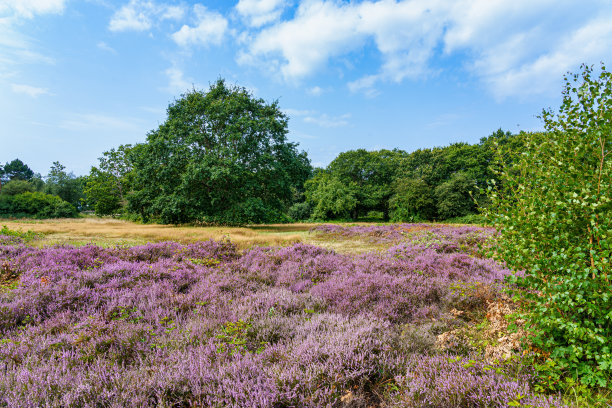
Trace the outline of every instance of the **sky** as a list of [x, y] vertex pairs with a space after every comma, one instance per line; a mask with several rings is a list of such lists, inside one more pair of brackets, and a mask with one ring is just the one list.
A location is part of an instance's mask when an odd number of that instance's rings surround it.
[[376, 0], [354, 1], [326, 0], [198, 0], [0, 0], [0, 164], [19, 158], [44, 177], [55, 160], [77, 175], [86, 175], [103, 152], [123, 144], [140, 143], [166, 119], [166, 107], [190, 89], [205, 90], [219, 78], [248, 89], [255, 97], [276, 102], [290, 118], [288, 140], [299, 143], [314, 165], [324, 167], [341, 152], [357, 148], [414, 150], [459, 142], [476, 143], [499, 128], [513, 132], [543, 129], [539, 115], [543, 109], [559, 107], [564, 75], [568, 72], [578, 72], [581, 64], [596, 65], [612, 61], [612, 0]]

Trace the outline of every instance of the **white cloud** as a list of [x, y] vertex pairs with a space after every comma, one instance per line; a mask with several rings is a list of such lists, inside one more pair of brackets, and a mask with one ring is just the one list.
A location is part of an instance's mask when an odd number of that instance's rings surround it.
[[349, 124], [348, 120], [351, 116], [350, 114], [346, 114], [339, 116], [335, 117], [331, 117], [326, 114], [315, 116], [307, 116], [303, 118], [304, 122], [309, 123], [315, 124], [321, 127], [327, 128], [331, 128], [347, 126]]
[[258, 58], [266, 59], [264, 64], [280, 71], [284, 78], [288, 80], [305, 77], [324, 66], [331, 57], [341, 55], [360, 46], [366, 38], [358, 29], [358, 23], [359, 17], [355, 7], [349, 4], [345, 5], [320, 1], [308, 1], [303, 3], [298, 7], [294, 19], [277, 24], [261, 31], [250, 44], [248, 52], [239, 55], [239, 63], [257, 63]]
[[[612, 54], [612, 2], [601, 0], [584, 3], [568, 0], [371, 0], [357, 2], [343, 2], [332, 0], [304, 0], [291, 19], [273, 24], [253, 34], [241, 37], [245, 48], [238, 53], [238, 63], [258, 66], [280, 75], [287, 81], [296, 81], [320, 71], [336, 58], [346, 59], [358, 69], [359, 61], [351, 61], [352, 51], [369, 52], [372, 44], [381, 61], [378, 68], [348, 83], [349, 89], [371, 96], [377, 95], [376, 86], [381, 82], [397, 82], [434, 75], [441, 69], [431, 63], [458, 56], [463, 62], [463, 68], [482, 80], [497, 97], [551, 92], [565, 70], [575, 70], [581, 62], [596, 63]], [[267, 4], [270, 10], [272, 2], [241, 1], [243, 9], [255, 13], [257, 5]]]
[[175, 66], [167, 69], [165, 72], [168, 78], [169, 82], [168, 86], [166, 90], [171, 93], [176, 95], [181, 94], [185, 92], [194, 87], [194, 84], [185, 79], [183, 71]]
[[62, 13], [65, 6], [65, 0], [0, 0], [0, 14], [11, 14], [22, 17], [31, 18], [37, 14]]
[[[559, 92], [559, 82], [563, 73], [570, 71], [575, 71], [581, 63], [596, 64], [607, 56], [612, 55], [612, 13], [594, 19], [574, 30], [563, 34], [555, 43], [533, 56], [525, 58], [517, 59], [512, 57], [512, 52], [519, 53], [529, 46], [509, 43], [506, 49], [495, 47], [483, 53], [474, 63], [473, 69], [484, 81], [495, 96], [500, 100], [510, 96], [523, 96], [553, 92]], [[525, 41], [530, 41], [528, 36]]]
[[60, 122], [59, 126], [64, 129], [74, 131], [85, 131], [95, 129], [110, 129], [129, 132], [141, 132], [140, 120], [133, 118], [121, 118], [104, 114], [94, 113], [87, 113], [85, 114], [74, 114]]
[[179, 6], [173, 6], [161, 3], [159, 4], [153, 1], [137, 0], [131, 0], [114, 13], [109, 23], [109, 30], [114, 32], [129, 31], [149, 31], [157, 22], [169, 19], [174, 20], [179, 20], [183, 18], [185, 11], [183, 7]]
[[367, 97], [376, 97], [379, 93], [375, 88], [376, 83], [381, 79], [381, 75], [368, 75], [356, 80], [348, 83], [348, 87], [351, 92], [360, 92], [364, 93]]
[[273, 22], [278, 21], [283, 11], [287, 7], [288, 2], [284, 0], [239, 0], [239, 1], [235, 8], [242, 18], [252, 27], [259, 27]]
[[33, 98], [36, 98], [41, 95], [49, 94], [49, 90], [47, 88], [43, 88], [22, 84], [11, 84], [11, 88], [14, 93], [27, 95]]
[[183, 25], [180, 30], [172, 34], [172, 38], [179, 46], [186, 47], [193, 45], [200, 45], [219, 44], [221, 43], [228, 28], [228, 22], [222, 15], [214, 11], [210, 11], [202, 5], [196, 4], [193, 9], [197, 19], [197, 25], [192, 27], [187, 25]]
[[32, 63], [39, 64], [45, 64], [49, 65], [55, 63], [54, 59], [44, 54], [37, 49], [37, 45], [31, 41], [31, 39], [19, 32], [15, 27], [19, 22], [20, 17], [0, 17], [0, 78], [15, 78], [19, 77], [19, 66]]
[[296, 116], [305, 116], [312, 115], [316, 114], [316, 112], [309, 110], [304, 110], [289, 108], [283, 110], [285, 114], [289, 116], [289, 117]]
[[104, 42], [102, 41], [101, 41], [97, 43], [97, 47], [102, 50], [105, 51], [115, 54], [116, 54], [116, 50]]
[[309, 94], [313, 96], [320, 96], [324, 91], [321, 87], [317, 86], [315, 86], [313, 87], [308, 89], [307, 92]]

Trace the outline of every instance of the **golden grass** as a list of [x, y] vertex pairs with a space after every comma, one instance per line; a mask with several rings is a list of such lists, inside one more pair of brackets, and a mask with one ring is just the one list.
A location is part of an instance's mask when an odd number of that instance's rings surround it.
[[150, 224], [139, 224], [127, 221], [105, 218], [89, 218], [48, 220], [0, 220], [0, 225], [7, 225], [10, 229], [26, 231], [31, 230], [35, 232], [44, 234], [44, 238], [39, 241], [37, 245], [64, 244], [82, 245], [88, 243], [93, 243], [104, 246], [110, 246], [118, 244], [135, 245], [151, 242], [170, 240], [185, 243], [212, 239], [219, 240], [228, 238], [241, 249], [247, 248], [252, 246], [287, 245], [303, 241], [309, 230], [314, 225], [304, 224], [285, 224], [237, 228], [229, 227], [211, 227], [181, 226]]

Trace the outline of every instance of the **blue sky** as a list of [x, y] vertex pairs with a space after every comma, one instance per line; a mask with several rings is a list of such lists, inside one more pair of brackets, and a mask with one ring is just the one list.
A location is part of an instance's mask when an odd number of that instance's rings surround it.
[[499, 128], [512, 131], [541, 129], [539, 114], [543, 108], [559, 106], [563, 73], [577, 71], [581, 63], [596, 64], [612, 61], [612, 1], [521, 0], [402, 0], [336, 1], [223, 0], [205, 1], [143, 0], [0, 0], [0, 163], [19, 158], [45, 176], [53, 161], [59, 161], [76, 174], [87, 174], [102, 152], [118, 145], [144, 141], [147, 133], [165, 120], [165, 107], [191, 87], [205, 89], [219, 77], [245, 87], [267, 101], [277, 100], [290, 119], [289, 138], [307, 151], [314, 165], [325, 166], [340, 152], [352, 149], [402, 148], [409, 151], [461, 141], [473, 143]]

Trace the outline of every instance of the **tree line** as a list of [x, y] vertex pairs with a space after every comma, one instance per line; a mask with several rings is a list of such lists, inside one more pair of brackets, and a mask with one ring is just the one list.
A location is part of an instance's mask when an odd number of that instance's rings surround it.
[[85, 183], [86, 177], [77, 177], [71, 172], [67, 172], [65, 166], [58, 162], [54, 162], [45, 178], [31, 169], [28, 165], [17, 158], [0, 166], [0, 217], [15, 217], [54, 218], [73, 217], [77, 215], [79, 211], [85, 209], [83, 187]]
[[245, 88], [229, 85], [219, 79], [207, 92], [192, 90], [168, 106], [166, 121], [148, 134], [145, 142], [135, 145], [122, 145], [105, 152], [87, 176], [76, 177], [58, 162], [54, 163], [46, 178], [34, 173], [18, 159], [3, 166], [0, 215], [17, 216], [37, 213], [36, 207], [26, 203], [35, 199], [49, 202], [54, 195], [69, 204], [55, 215], [91, 210], [100, 215], [118, 215], [143, 222], [223, 224], [230, 225], [296, 221], [365, 220], [396, 221], [422, 221], [443, 220], [477, 214], [477, 204], [486, 206], [486, 197], [479, 192], [495, 177], [491, 164], [499, 146], [510, 146], [509, 152], [520, 150], [526, 134], [513, 135], [500, 129], [475, 144], [455, 143], [448, 146], [417, 150], [409, 153], [400, 149], [371, 151], [360, 149], [340, 153], [326, 168], [313, 168], [305, 152], [288, 140], [288, 118], [280, 109], [277, 102], [268, 103], [251, 95]]
[[269, 103], [255, 98], [244, 88], [228, 85], [220, 79], [206, 92], [194, 90], [184, 95], [168, 107], [166, 121], [148, 134], [146, 142], [135, 145], [122, 145], [105, 153], [87, 177], [84, 189], [88, 206], [100, 215], [118, 214], [145, 222], [239, 224], [280, 222], [376, 219], [398, 221], [443, 220], [477, 213], [476, 201], [487, 201], [479, 192], [494, 175], [490, 167], [498, 145], [518, 147], [525, 136], [499, 130], [475, 144], [456, 143], [446, 147], [419, 150], [409, 153], [398, 149], [373, 151], [361, 149], [341, 153], [325, 168], [312, 168], [306, 153], [287, 140], [288, 119], [275, 102]]

